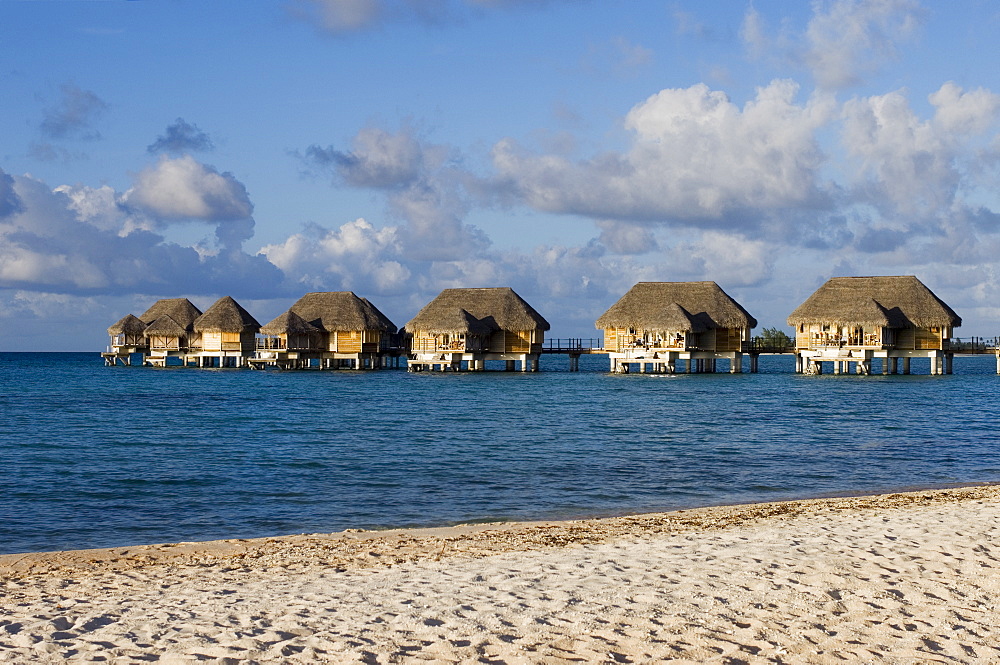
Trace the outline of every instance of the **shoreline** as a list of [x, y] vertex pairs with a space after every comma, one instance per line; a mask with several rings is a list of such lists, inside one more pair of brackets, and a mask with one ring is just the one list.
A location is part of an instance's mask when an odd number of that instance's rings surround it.
[[470, 523], [451, 526], [368, 530], [352, 529], [327, 533], [307, 533], [272, 536], [138, 545], [88, 549], [0, 554], [0, 581], [26, 576], [68, 572], [118, 571], [157, 565], [210, 565], [228, 562], [266, 562], [270, 556], [290, 557], [301, 563], [323, 563], [341, 570], [377, 567], [449, 556], [484, 557], [494, 554], [609, 542], [613, 538], [688, 533], [704, 530], [749, 526], [755, 522], [816, 512], [889, 509], [933, 502], [955, 502], [1000, 497], [1000, 484], [981, 484], [891, 492], [736, 504], [583, 519]]
[[880, 495], [751, 504], [577, 521], [479, 524], [435, 529], [372, 531], [10, 555], [0, 556], [0, 658], [14, 662], [189, 663], [492, 663], [714, 663], [720, 665], [768, 663], [1000, 663], [1000, 485], [983, 485]]

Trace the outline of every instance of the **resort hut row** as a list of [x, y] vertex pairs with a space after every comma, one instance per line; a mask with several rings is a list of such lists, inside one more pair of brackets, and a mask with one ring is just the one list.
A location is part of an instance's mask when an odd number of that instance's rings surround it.
[[445, 289], [405, 325], [410, 342], [409, 370], [414, 371], [434, 369], [457, 370], [463, 367], [472, 371], [486, 370], [486, 361], [504, 361], [506, 371], [514, 371], [519, 362], [521, 371], [538, 371], [545, 332], [550, 329], [549, 323], [511, 288], [461, 288]]
[[[684, 362], [686, 372], [715, 372], [718, 359], [726, 360], [732, 373], [742, 372], [742, 355], [749, 351], [751, 330], [758, 322], [737, 302], [712, 281], [695, 282], [642, 282], [635, 285], [596, 321], [596, 327], [604, 331], [604, 350], [609, 354], [611, 372], [628, 372], [633, 364], [641, 371], [676, 373], [678, 360]], [[756, 355], [751, 355], [751, 371], [757, 371]]]
[[[128, 364], [132, 354], [141, 353], [147, 365], [177, 364], [214, 367], [264, 366], [375, 369], [407, 355], [409, 370], [484, 370], [488, 361], [504, 361], [506, 370], [537, 371], [549, 323], [511, 288], [446, 288], [400, 330], [373, 304], [351, 292], [317, 292], [304, 295], [286, 311], [263, 327], [231, 297], [221, 298], [203, 313], [185, 298], [159, 300], [139, 317], [129, 314], [108, 328], [112, 344], [104, 355], [107, 364]], [[930, 358], [932, 374], [952, 373], [951, 335], [962, 319], [914, 276], [882, 277], [841, 277], [830, 279], [788, 317], [787, 323], [795, 327], [796, 372], [822, 373], [824, 362], [832, 362], [834, 372], [871, 373], [871, 360], [879, 357], [883, 374], [909, 370], [911, 358]], [[611, 372], [677, 372], [681, 362], [687, 372], [714, 372], [720, 359], [728, 362], [729, 372], [742, 372], [743, 356], [749, 354], [751, 371], [756, 371], [760, 350], [752, 348], [750, 333], [758, 321], [713, 281], [694, 282], [642, 282], [635, 285], [595, 322], [604, 335], [602, 352], [608, 354]]]
[[241, 367], [254, 352], [256, 334], [260, 327], [256, 320], [231, 297], [227, 296], [216, 301], [204, 314], [186, 298], [160, 299], [140, 316], [127, 315], [107, 329], [112, 339], [108, 352], [102, 354], [107, 364], [130, 364], [132, 354], [142, 353], [144, 364], [166, 366], [172, 362], [185, 365], [192, 364], [203, 367]]
[[787, 318], [787, 323], [795, 328], [796, 373], [822, 374], [823, 362], [831, 362], [834, 373], [849, 372], [853, 363], [856, 374], [870, 374], [872, 358], [880, 358], [882, 374], [897, 373], [901, 358], [903, 374], [909, 374], [911, 358], [930, 358], [931, 374], [951, 374], [954, 354], [949, 344], [954, 328], [961, 325], [961, 318], [915, 276], [875, 276], [871, 277], [839, 277], [828, 280]]

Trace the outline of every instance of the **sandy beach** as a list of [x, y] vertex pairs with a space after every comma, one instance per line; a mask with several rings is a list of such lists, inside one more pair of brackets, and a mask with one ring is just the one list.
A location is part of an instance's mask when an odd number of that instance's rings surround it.
[[861, 497], [723, 507], [585, 521], [462, 526], [443, 529], [345, 533], [1, 556], [0, 561], [0, 660], [7, 662], [313, 663], [322, 662], [642, 663], [666, 661], [700, 663], [1000, 663], [1000, 488], [988, 486]]

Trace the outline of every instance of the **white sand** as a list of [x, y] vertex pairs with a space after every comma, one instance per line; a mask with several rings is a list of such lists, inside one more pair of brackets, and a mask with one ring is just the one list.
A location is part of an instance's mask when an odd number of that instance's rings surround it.
[[1000, 488], [983, 487], [878, 497], [769, 504], [605, 520], [382, 533], [359, 533], [0, 557], [0, 659], [12, 662], [367, 662], [600, 663], [604, 662], [781, 663], [1000, 663]]

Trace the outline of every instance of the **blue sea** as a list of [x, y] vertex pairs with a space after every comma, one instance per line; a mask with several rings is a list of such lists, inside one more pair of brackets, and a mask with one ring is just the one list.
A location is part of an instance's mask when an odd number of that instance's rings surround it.
[[333, 531], [443, 525], [467, 522], [604, 516], [708, 505], [877, 492], [1000, 481], [1000, 381], [993, 356], [957, 357], [953, 376], [927, 376], [926, 361], [914, 361], [911, 376], [795, 375], [791, 356], [762, 356], [760, 374], [609, 375], [606, 356], [584, 356], [579, 373], [570, 373], [566, 356], [544, 356], [541, 373], [408, 373], [404, 371], [267, 371], [104, 367], [98, 353], [0, 353], [0, 553], [24, 552]]

